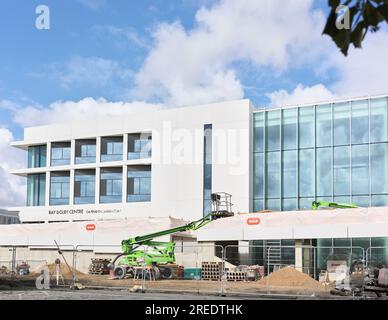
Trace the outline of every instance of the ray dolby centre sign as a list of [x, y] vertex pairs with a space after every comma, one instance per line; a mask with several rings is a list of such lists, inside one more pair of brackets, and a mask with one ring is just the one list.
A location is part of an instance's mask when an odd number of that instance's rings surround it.
[[58, 216], [77, 215], [87, 215], [108, 214], [118, 214], [122, 213], [122, 209], [90, 209], [78, 208], [76, 209], [64, 209], [48, 210], [48, 214], [51, 216]]

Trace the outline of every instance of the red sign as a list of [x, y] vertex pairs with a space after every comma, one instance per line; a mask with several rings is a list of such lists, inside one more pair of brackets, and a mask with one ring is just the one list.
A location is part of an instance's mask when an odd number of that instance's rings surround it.
[[260, 218], [248, 218], [247, 220], [247, 224], [250, 225], [259, 225], [261, 223]]
[[87, 231], [94, 231], [96, 228], [95, 224], [87, 224], [85, 228], [86, 228]]

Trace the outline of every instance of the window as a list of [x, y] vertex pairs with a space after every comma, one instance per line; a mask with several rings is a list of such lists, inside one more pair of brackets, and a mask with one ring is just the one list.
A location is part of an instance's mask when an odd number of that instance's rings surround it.
[[292, 211], [297, 209], [297, 199], [295, 198], [293, 199], [283, 199], [282, 204], [282, 210], [285, 211]]
[[129, 134], [128, 137], [128, 160], [143, 159], [151, 158], [152, 152], [152, 138], [150, 134]]
[[350, 195], [350, 147], [344, 146], [346, 147], [335, 147], [334, 150], [334, 195], [339, 196]]
[[288, 109], [282, 111], [283, 113], [282, 136], [282, 144], [283, 150], [285, 150], [296, 149], [297, 143], [297, 109]]
[[315, 125], [314, 127], [315, 107], [304, 107], [299, 109], [299, 148], [310, 148], [315, 146]]
[[45, 196], [46, 178], [46, 174], [32, 174], [27, 176], [27, 206], [44, 206], [45, 204]]
[[384, 142], [388, 141], [388, 115], [387, 98], [382, 99], [371, 99], [371, 106], [370, 110], [371, 114], [371, 142]]
[[100, 203], [118, 203], [122, 202], [122, 168], [101, 168], [100, 191]]
[[280, 119], [280, 111], [276, 110], [277, 111], [271, 111], [266, 113], [267, 117], [267, 128], [266, 126], [267, 134], [267, 151], [276, 151], [280, 150], [280, 124], [281, 126]]
[[283, 151], [283, 167], [282, 172], [283, 176], [282, 181], [283, 197], [288, 198], [297, 196], [297, 153], [296, 149], [291, 151]]
[[333, 178], [332, 167], [333, 169], [332, 160], [332, 148], [318, 148], [317, 151], [317, 196], [322, 197], [332, 196], [333, 192]]
[[101, 141], [101, 161], [104, 162], [115, 161], [119, 161], [123, 160], [123, 139], [120, 135], [120, 137], [110, 137], [102, 138]]
[[267, 202], [266, 206], [266, 210], [279, 211], [281, 210], [281, 206], [280, 199], [268, 199]]
[[203, 165], [204, 169], [203, 186], [203, 212], [204, 216], [210, 213], [212, 209], [211, 209], [212, 179], [212, 124], [208, 124], [204, 126], [204, 158]]
[[340, 103], [338, 104], [334, 104], [333, 112], [334, 116], [334, 145], [338, 146], [339, 145], [345, 145], [350, 144], [350, 108], [349, 103]]
[[255, 113], [254, 116], [254, 151], [257, 152], [263, 152], [264, 150], [264, 120], [265, 112], [261, 112], [259, 113]]
[[74, 204], [95, 204], [95, 170], [78, 170], [75, 172], [74, 193]]
[[314, 196], [315, 172], [314, 149], [304, 149], [299, 151], [299, 193], [301, 197], [307, 197]]
[[266, 172], [267, 190], [267, 196], [270, 198], [276, 198], [280, 197], [281, 185], [281, 179], [280, 156], [280, 152], [268, 152], [267, 155], [266, 164], [267, 168]]
[[54, 166], [59, 166], [68, 165], [70, 164], [71, 152], [71, 146], [70, 142], [63, 142], [61, 143], [52, 143], [51, 148], [51, 165]]
[[352, 147], [352, 195], [369, 195], [369, 147], [366, 143], [366, 145], [356, 145]]
[[320, 105], [322, 106], [317, 106], [316, 111], [316, 133], [317, 147], [326, 147], [332, 145], [332, 109], [331, 105]]
[[263, 199], [264, 197], [264, 154], [262, 153], [255, 153], [254, 156], [254, 198], [257, 199]]
[[40, 146], [34, 146], [28, 147], [28, 168], [35, 168], [46, 167], [46, 157], [47, 149], [46, 145], [42, 145]]
[[128, 166], [127, 187], [127, 202], [144, 202], [151, 201], [151, 166]]
[[75, 162], [76, 164], [95, 163], [96, 161], [96, 140], [77, 140], [75, 146], [75, 157], [76, 155]]
[[50, 186], [50, 205], [68, 205], [69, 203], [70, 191], [70, 173], [68, 172], [59, 172], [57, 173], [51, 173]]
[[352, 144], [356, 144], [367, 143], [369, 142], [369, 104], [368, 100], [363, 100], [361, 101], [356, 101], [352, 102]]
[[371, 145], [371, 170], [372, 190], [372, 194], [379, 194], [388, 193], [388, 143], [379, 144]]

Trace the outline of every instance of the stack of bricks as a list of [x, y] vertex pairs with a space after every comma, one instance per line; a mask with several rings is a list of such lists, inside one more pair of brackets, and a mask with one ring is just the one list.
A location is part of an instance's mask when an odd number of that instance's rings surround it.
[[240, 271], [235, 270], [231, 271], [227, 271], [227, 281], [246, 281], [246, 277], [247, 275], [246, 271]]
[[202, 266], [201, 275], [202, 280], [214, 280], [219, 281], [221, 278], [222, 270], [222, 266], [223, 268], [222, 262], [202, 262]]

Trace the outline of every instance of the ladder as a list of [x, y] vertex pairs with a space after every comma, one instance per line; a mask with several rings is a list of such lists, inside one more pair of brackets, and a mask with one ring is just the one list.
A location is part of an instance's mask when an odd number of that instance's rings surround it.
[[276, 269], [280, 268], [282, 260], [281, 244], [281, 240], [268, 240], [266, 241], [265, 242], [266, 256], [267, 264], [269, 269], [268, 272], [272, 271], [276, 271]]

